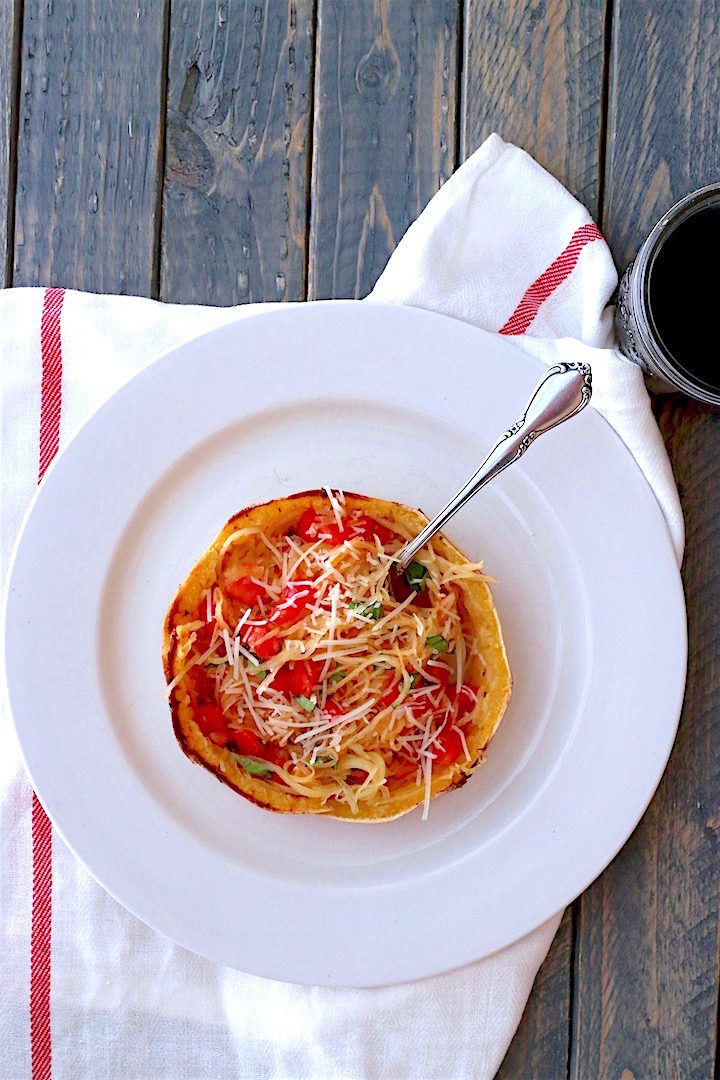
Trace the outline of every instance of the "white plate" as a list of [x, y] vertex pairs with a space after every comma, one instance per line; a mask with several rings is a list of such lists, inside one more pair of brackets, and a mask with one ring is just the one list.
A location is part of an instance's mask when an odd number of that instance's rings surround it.
[[259, 314], [186, 344], [142, 372], [100, 409], [67, 447], [38, 491], [17, 546], [6, 599], [5, 658], [10, 705], [32, 783], [61, 835], [103, 886], [141, 919], [193, 950], [239, 969], [279, 979], [329, 985], [377, 985], [431, 975], [482, 957], [520, 938], [574, 898], [612, 859], [639, 820], [661, 776], [674, 738], [684, 688], [686, 645], [683, 593], [667, 530], [653, 495], [615, 433], [592, 409], [547, 436], [454, 519], [447, 532], [472, 557], [486, 559], [515, 679], [513, 699], [483, 766], [465, 787], [433, 801], [427, 823], [417, 811], [389, 824], [369, 825], [272, 814], [251, 805], [183, 755], [172, 732], [160, 659], [162, 619], [178, 585], [231, 513], [256, 502], [327, 484], [438, 510], [522, 408], [543, 369], [510, 343], [451, 319], [400, 307], [332, 301]]

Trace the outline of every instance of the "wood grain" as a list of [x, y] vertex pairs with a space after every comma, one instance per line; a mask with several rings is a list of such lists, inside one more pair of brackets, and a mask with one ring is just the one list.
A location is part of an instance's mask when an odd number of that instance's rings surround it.
[[606, 0], [466, 0], [463, 82], [462, 156], [465, 160], [492, 131], [525, 149], [574, 193], [597, 219], [599, 204], [603, 123], [603, 73], [605, 53]]
[[[606, 0], [468, 0], [465, 4], [461, 141], [463, 160], [494, 131], [527, 150], [569, 188], [597, 218], [601, 192], [606, 16]], [[505, 1080], [521, 1077], [558, 1080], [567, 1075], [571, 1033], [573, 929], [572, 910], [567, 910], [558, 936], [539, 974], [523, 1018], [499, 1075]]]
[[[543, 963], [540, 968], [520, 1024], [495, 1080], [519, 1080], [523, 1078], [562, 1080], [567, 1076], [569, 1049], [569, 1022], [568, 1015], [573, 942], [573, 908], [567, 908], [557, 934]], [[558, 1007], [559, 1002], [565, 1003], [565, 1011]]]
[[582, 899], [578, 941], [576, 1032], [571, 1076], [577, 1080], [592, 1076], [711, 1078], [717, 1042], [716, 1020], [720, 934], [720, 707], [717, 691], [720, 668], [720, 568], [717, 557], [717, 504], [720, 493], [720, 418], [716, 412], [673, 396], [660, 407], [660, 422], [681, 494], [686, 519], [687, 545], [683, 571], [689, 622], [689, 664], [686, 696], [678, 736], [666, 774], [641, 824], [613, 864]]
[[458, 6], [455, 0], [356, 0], [351, 4], [335, 0], [319, 0], [315, 103], [309, 280], [311, 298], [362, 297], [370, 291], [400, 238], [454, 168], [456, 135]]
[[20, 17], [21, 6], [20, 0], [0, 0], [0, 287], [11, 284], [12, 240], [14, 225], [14, 184], [15, 176], [14, 163], [17, 119], [16, 112], [17, 82], [19, 78]]
[[716, 0], [687, 0], [680, 4], [658, 4], [653, 0], [615, 0], [607, 149], [605, 232], [620, 268], [628, 263], [651, 226], [676, 201], [693, 188], [720, 181], [720, 125], [717, 120], [720, 97], [720, 3]]
[[205, 3], [183, 0], [171, 5], [166, 172], [162, 237], [162, 298], [169, 300], [227, 305], [252, 301], [304, 299], [306, 289], [307, 227], [309, 192], [309, 135], [314, 41], [313, 0], [264, 1], [228, 5], [226, 0]]
[[[576, 952], [576, 1003], [571, 1075], [576, 1080], [589, 1076], [706, 1078], [712, 1076], [716, 1057], [720, 937], [720, 704], [717, 696], [720, 644], [720, 569], [717, 558], [717, 506], [720, 495], [720, 418], [716, 412], [673, 396], [659, 405], [660, 422], [680, 490], [686, 522], [687, 546], [683, 571], [689, 621], [689, 666], [686, 696], [677, 742], [660, 787], [637, 831], [604, 875], [582, 898]], [[687, 190], [720, 178], [720, 136], [716, 125], [720, 69], [720, 2], [659, 6], [647, 0], [618, 0], [614, 20], [604, 231], [621, 266], [628, 261], [658, 216]]]
[[54, 3], [50, 0], [24, 0], [13, 282], [17, 285], [51, 285], [110, 292], [150, 294], [156, 276], [159, 166], [162, 146], [166, 0], [138, 0], [134, 4], [86, 0], [81, 3]]

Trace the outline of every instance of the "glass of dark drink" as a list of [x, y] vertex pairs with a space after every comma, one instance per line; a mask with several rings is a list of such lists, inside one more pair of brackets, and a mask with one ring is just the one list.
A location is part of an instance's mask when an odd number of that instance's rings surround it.
[[693, 398], [716, 405], [720, 405], [720, 344], [713, 328], [718, 278], [717, 259], [720, 252], [720, 185], [712, 185], [691, 193], [674, 205], [654, 227], [625, 273], [619, 286], [616, 310], [616, 325], [622, 351], [668, 389], [683, 391]]

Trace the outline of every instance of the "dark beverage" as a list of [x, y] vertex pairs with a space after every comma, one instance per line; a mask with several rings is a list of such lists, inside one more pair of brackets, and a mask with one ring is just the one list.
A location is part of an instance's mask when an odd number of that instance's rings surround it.
[[652, 377], [650, 385], [654, 391], [679, 390], [701, 401], [720, 406], [720, 354], [711, 323], [715, 311], [718, 274], [715, 268], [715, 260], [720, 249], [720, 185], [711, 185], [688, 194], [672, 207], [653, 228], [620, 281], [615, 311], [616, 327], [621, 351]]
[[712, 325], [718, 299], [718, 275], [716, 261], [720, 252], [720, 204], [700, 207], [678, 223], [660, 245], [649, 267], [648, 278], [648, 299], [650, 319], [666, 351], [690, 378], [699, 380], [709, 387], [720, 388], [720, 358], [717, 338]]

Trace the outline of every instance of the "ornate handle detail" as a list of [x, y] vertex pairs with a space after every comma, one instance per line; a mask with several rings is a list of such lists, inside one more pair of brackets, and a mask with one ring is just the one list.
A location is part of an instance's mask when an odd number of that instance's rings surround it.
[[[560, 363], [549, 368], [537, 386], [523, 414], [500, 438], [473, 479], [477, 478], [496, 454], [504, 449], [502, 456], [505, 467], [520, 457], [537, 437], [580, 412], [592, 396], [592, 375], [589, 365], [577, 363]], [[505, 462], [505, 456], [512, 446], [515, 450]]]
[[522, 415], [497, 441], [480, 467], [447, 505], [396, 557], [396, 561], [403, 568], [407, 567], [417, 553], [446, 523], [461, 507], [498, 474], [521, 457], [536, 438], [579, 413], [590, 400], [592, 392], [592, 375], [589, 365], [581, 363], [560, 363], [549, 368], [535, 389]]

